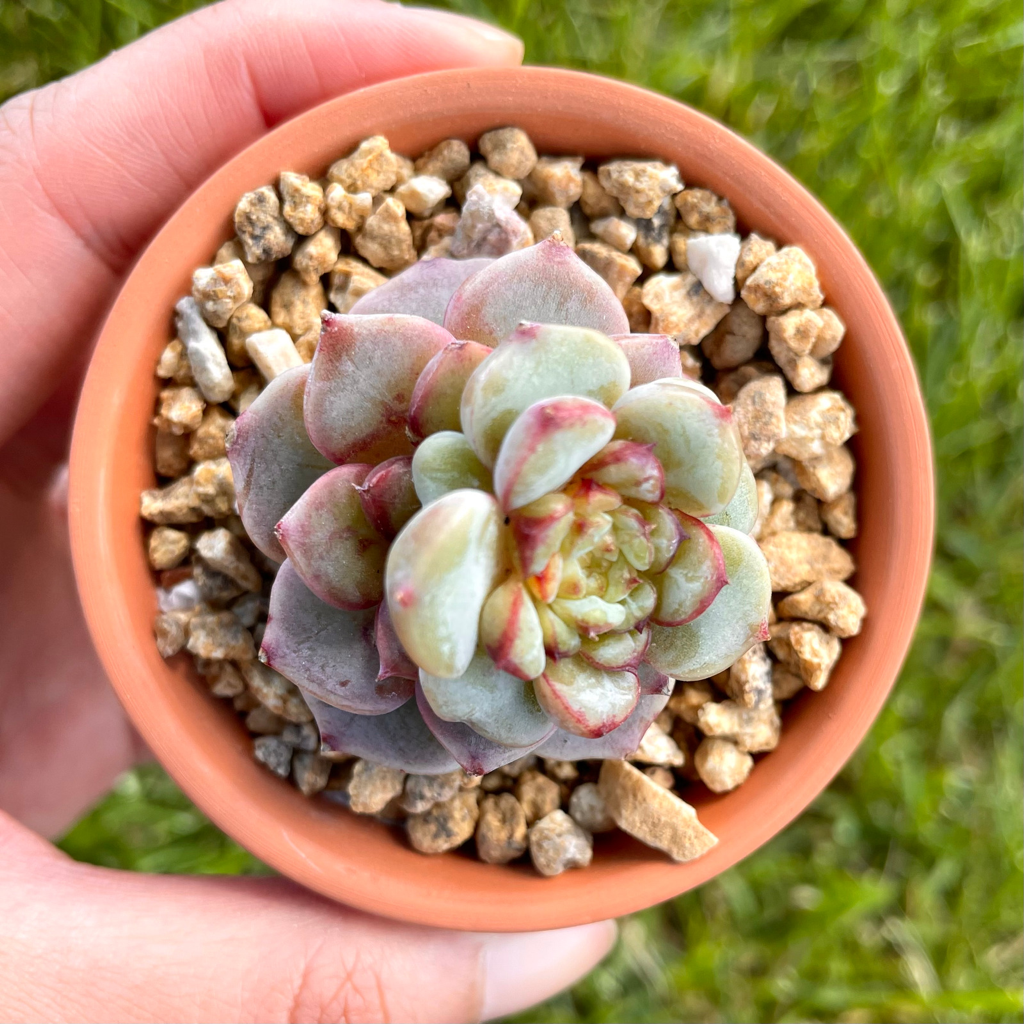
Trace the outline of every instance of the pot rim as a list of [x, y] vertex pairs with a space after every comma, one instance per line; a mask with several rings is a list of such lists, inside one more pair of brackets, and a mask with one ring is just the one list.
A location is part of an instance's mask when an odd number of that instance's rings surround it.
[[[852, 241], [817, 200], [771, 159], [718, 122], [676, 101], [613, 79], [562, 69], [530, 67], [433, 72], [379, 84], [328, 101], [273, 129], [218, 169], [182, 204], [137, 259], [100, 332], [79, 403], [71, 452], [69, 509], [74, 565], [85, 616], [102, 663], [135, 726], [177, 783], [219, 827], [281, 873], [327, 896], [364, 910], [420, 924], [470, 930], [515, 931], [563, 927], [631, 913], [699, 885], [746, 857], [798, 816], [847, 762], [882, 707], [909, 647], [925, 593], [934, 529], [934, 482], [928, 423], [911, 356], [883, 291]], [[381, 825], [321, 800], [309, 800], [253, 762], [248, 738], [232, 712], [200, 690], [184, 655], [165, 663], [156, 652], [151, 626], [155, 600], [137, 512], [138, 491], [153, 479], [147, 433], [156, 383], [151, 371], [168, 333], [173, 295], [185, 293], [192, 268], [208, 260], [207, 237], [230, 238], [230, 212], [239, 196], [289, 168], [315, 173], [368, 134], [386, 133], [399, 151], [420, 151], [452, 133], [471, 140], [483, 129], [522, 123], [542, 151], [557, 152], [557, 139], [588, 132], [605, 141], [587, 147], [587, 156], [659, 155], [695, 169], [682, 174], [730, 199], [741, 221], [780, 240], [804, 245], [818, 266], [823, 288], [850, 328], [836, 359], [836, 384], [851, 397], [866, 430], [852, 443], [860, 465], [857, 490], [876, 508], [853, 547], [862, 556], [858, 583], [870, 607], [863, 634], [849, 641], [828, 689], [799, 698], [786, 713], [782, 740], [742, 787], [722, 797], [699, 791], [691, 800], [722, 842], [699, 860], [679, 865], [623, 836], [598, 837], [592, 867], [545, 880], [523, 867], [486, 865], [456, 853], [429, 858], [413, 852]], [[477, 128], [445, 131], [453, 120]]]

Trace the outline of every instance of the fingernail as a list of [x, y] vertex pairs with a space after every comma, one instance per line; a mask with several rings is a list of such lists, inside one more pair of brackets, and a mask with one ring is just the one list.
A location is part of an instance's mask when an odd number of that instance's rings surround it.
[[482, 50], [487, 56], [487, 62], [500, 65], [521, 64], [525, 50], [523, 41], [517, 36], [497, 27], [467, 16], [448, 11], [413, 6], [403, 8], [407, 11], [427, 17], [436, 22], [445, 22]]
[[480, 1018], [485, 1021], [515, 1013], [546, 999], [572, 984], [598, 964], [614, 945], [617, 930], [614, 920], [564, 929], [533, 933], [489, 935], [485, 938], [482, 959], [482, 1001]]

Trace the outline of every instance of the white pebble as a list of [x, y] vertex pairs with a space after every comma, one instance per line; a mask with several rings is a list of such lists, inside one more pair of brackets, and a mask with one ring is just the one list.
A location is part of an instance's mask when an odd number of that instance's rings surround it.
[[223, 348], [216, 334], [203, 318], [198, 306], [193, 298], [185, 297], [176, 304], [176, 328], [180, 339], [184, 344], [195, 381], [206, 400], [213, 403], [225, 402], [234, 392], [234, 380]]
[[189, 610], [203, 601], [198, 587], [194, 579], [186, 579], [170, 588], [157, 588], [158, 608], [162, 612]]
[[451, 187], [441, 178], [428, 175], [416, 175], [396, 190], [395, 194], [409, 212], [416, 216], [422, 217], [428, 214], [451, 194]]
[[707, 292], [719, 302], [732, 303], [735, 299], [735, 268], [741, 244], [739, 234], [721, 233], [706, 235], [695, 235], [687, 241], [687, 262], [690, 270], [701, 282]]
[[268, 383], [286, 370], [298, 366], [303, 362], [288, 332], [279, 328], [252, 333], [246, 340], [246, 351]]

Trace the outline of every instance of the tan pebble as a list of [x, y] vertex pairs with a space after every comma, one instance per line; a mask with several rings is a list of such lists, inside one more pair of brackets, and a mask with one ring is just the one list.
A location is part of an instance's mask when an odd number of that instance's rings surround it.
[[246, 713], [256, 707], [260, 706], [258, 701], [247, 689], [245, 691], [232, 699], [232, 705], [237, 712]]
[[245, 346], [246, 339], [252, 334], [272, 328], [272, 322], [266, 311], [254, 302], [247, 302], [238, 307], [228, 322], [225, 338], [225, 348], [229, 363], [236, 368], [251, 366], [251, 361]]
[[278, 736], [268, 736], [257, 737], [253, 743], [253, 751], [255, 759], [261, 763], [280, 778], [288, 778], [291, 770], [292, 748]]
[[245, 720], [245, 727], [251, 733], [262, 735], [279, 735], [287, 723], [285, 719], [274, 713], [264, 706], [260, 705], [247, 713]]
[[142, 518], [156, 524], [165, 525], [184, 524], [197, 522], [203, 519], [204, 514], [194, 493], [193, 477], [189, 476], [175, 481], [164, 488], [151, 489], [143, 491], [140, 497], [140, 514]]
[[328, 171], [327, 176], [330, 182], [338, 184], [350, 193], [368, 192], [374, 196], [395, 186], [399, 172], [399, 166], [386, 138], [378, 135], [366, 139], [350, 154], [332, 164]]
[[522, 855], [527, 847], [528, 822], [523, 808], [511, 793], [485, 796], [480, 804], [475, 836], [477, 853], [481, 861], [492, 864], [505, 864]]
[[827, 528], [832, 535], [841, 539], [851, 539], [857, 536], [858, 528], [857, 524], [856, 495], [852, 490], [847, 492], [830, 501], [823, 503], [820, 510], [821, 516]]
[[845, 327], [834, 311], [827, 307], [816, 309], [793, 309], [779, 316], [768, 317], [766, 324], [770, 336], [788, 348], [794, 355], [801, 356], [809, 355], [819, 360], [832, 354], [839, 346], [845, 331]]
[[231, 609], [247, 628], [252, 629], [256, 627], [261, 617], [265, 614], [268, 605], [259, 591], [247, 591], [231, 604]]
[[197, 389], [189, 386], [173, 386], [160, 391], [158, 412], [154, 422], [159, 430], [179, 435], [190, 432], [198, 428], [202, 420], [205, 403], [203, 396]]
[[268, 383], [287, 370], [302, 365], [303, 361], [288, 331], [279, 328], [253, 333], [246, 340], [246, 349], [251, 359]]
[[799, 675], [792, 672], [784, 666], [774, 662], [772, 670], [772, 696], [775, 701], [783, 701], [791, 699], [799, 693], [804, 687], [803, 679]]
[[663, 788], [625, 761], [607, 760], [602, 764], [599, 782], [600, 790], [612, 818], [621, 829], [648, 845], [664, 851], [674, 860], [681, 862], [689, 861], [705, 853], [717, 843], [717, 838], [698, 821], [695, 809], [670, 791]]
[[579, 775], [579, 771], [575, 762], [548, 758], [543, 758], [544, 772], [548, 777], [559, 782], [571, 782], [577, 779]]
[[188, 625], [192, 615], [181, 610], [157, 614], [154, 621], [154, 632], [157, 649], [162, 657], [169, 658], [181, 651], [185, 646], [188, 633]]
[[459, 219], [458, 211], [450, 209], [446, 209], [425, 220], [416, 220], [411, 223], [411, 227], [415, 248], [421, 252], [450, 239], [457, 227]]
[[[341, 246], [341, 238], [339, 228], [327, 225], [298, 244], [292, 254], [292, 267], [306, 287], [318, 286], [320, 277], [330, 272], [339, 257]], [[323, 302], [321, 309], [327, 306], [321, 285], [317, 298]]]
[[758, 313], [767, 316], [777, 315], [797, 306], [816, 308], [822, 305], [824, 297], [819, 284], [814, 264], [803, 250], [796, 246], [788, 246], [767, 257], [747, 279], [740, 296]]
[[841, 641], [814, 623], [802, 621], [777, 622], [771, 626], [771, 638], [769, 645], [774, 655], [790, 670], [798, 673], [810, 689], [820, 691], [827, 685], [831, 671], [839, 657], [841, 650]]
[[538, 762], [537, 755], [532, 754], [528, 754], [503, 766], [501, 770], [507, 778], [518, 779], [525, 771], [533, 769]]
[[404, 785], [405, 773], [398, 769], [388, 767], [363, 759], [358, 759], [352, 766], [348, 784], [349, 806], [354, 812], [362, 814], [375, 814], [381, 812], [390, 801], [402, 793]]
[[758, 542], [769, 566], [773, 590], [785, 592], [795, 592], [821, 580], [844, 580], [854, 573], [854, 564], [850, 554], [833, 539], [820, 534], [789, 531], [782, 531], [767, 537]]
[[643, 769], [643, 774], [662, 788], [670, 790], [674, 788], [675, 784], [675, 777], [672, 771], [666, 767], [658, 766], [650, 766]]
[[452, 194], [451, 186], [442, 178], [426, 175], [417, 175], [395, 190], [395, 196], [403, 205], [408, 212], [417, 217], [428, 217]]
[[642, 271], [641, 263], [633, 256], [622, 252], [604, 242], [588, 241], [577, 244], [576, 253], [585, 263], [607, 282], [616, 296], [621, 302]]
[[393, 154], [396, 162], [396, 170], [395, 189], [407, 183], [416, 175], [415, 164], [413, 160], [400, 154]]
[[832, 501], [850, 490], [855, 470], [855, 464], [852, 454], [845, 445], [830, 447], [821, 456], [803, 461], [794, 461], [794, 467], [798, 481], [803, 488], [817, 499], [827, 502]]
[[736, 280], [737, 288], [741, 289], [749, 277], [766, 259], [777, 251], [776, 245], [769, 240], [763, 238], [756, 233], [752, 233], [742, 241], [736, 267]]
[[675, 195], [674, 202], [683, 223], [691, 230], [709, 233], [729, 233], [735, 231], [735, 216], [728, 201], [719, 197], [709, 190], [700, 188], [687, 188]]
[[785, 597], [778, 605], [778, 613], [781, 619], [802, 619], [825, 624], [834, 635], [843, 638], [859, 634], [866, 610], [863, 598], [845, 583], [835, 580], [824, 580], [813, 583], [803, 590]]
[[670, 698], [667, 706], [670, 711], [687, 723], [696, 724], [699, 709], [706, 703], [713, 700], [713, 689], [709, 681], [703, 680], [692, 682], [688, 682], [678, 685]]
[[809, 393], [823, 387], [830, 382], [833, 366], [831, 358], [820, 360], [808, 355], [798, 356], [776, 337], [770, 336], [768, 346], [773, 359], [783, 372], [792, 387], [800, 393]]
[[181, 563], [190, 548], [190, 539], [188, 533], [168, 527], [158, 526], [149, 536], [147, 547], [148, 556], [151, 567], [156, 570], [165, 570], [173, 568]]
[[732, 403], [733, 418], [739, 430], [745, 456], [752, 469], [759, 469], [786, 434], [786, 388], [782, 378], [777, 375], [759, 377], [743, 386]]
[[198, 306], [204, 320], [213, 327], [224, 327], [236, 309], [252, 297], [253, 285], [241, 260], [237, 259], [213, 266], [196, 268], [192, 277], [192, 296]]
[[523, 195], [522, 185], [495, 173], [483, 161], [477, 161], [471, 165], [463, 176], [453, 183], [453, 193], [458, 203], [463, 205], [469, 192], [477, 185], [482, 185], [486, 193], [502, 198], [510, 208], [516, 207]]
[[535, 209], [529, 216], [529, 224], [536, 242], [551, 236], [557, 231], [560, 235], [562, 240], [570, 245], [575, 245], [575, 238], [569, 213], [566, 209], [555, 206], [543, 206]]
[[651, 332], [672, 335], [679, 345], [694, 345], [701, 341], [729, 311], [730, 305], [713, 300], [693, 274], [687, 271], [678, 274], [666, 273], [656, 274], [644, 283], [642, 293], [644, 305], [652, 312]]
[[331, 762], [314, 752], [297, 751], [293, 756], [292, 763], [292, 777], [297, 787], [304, 796], [310, 797], [325, 789], [330, 776]]
[[203, 601], [212, 605], [219, 607], [236, 598], [246, 591], [232, 578], [212, 568], [197, 556], [192, 561], [192, 580], [199, 591]]
[[195, 540], [194, 548], [197, 553], [211, 568], [228, 576], [245, 589], [257, 593], [262, 589], [262, 576], [252, 563], [249, 553], [239, 539], [226, 529], [217, 528], [202, 532]]
[[685, 761], [685, 756], [676, 743], [657, 723], [652, 723], [645, 732], [635, 752], [629, 757], [630, 761], [655, 765], [681, 767]]
[[703, 365], [699, 355], [695, 354], [697, 350], [693, 348], [682, 348], [680, 351], [680, 358], [682, 371], [682, 375], [691, 379], [699, 381], [703, 372]]
[[381, 269], [393, 271], [403, 269], [415, 261], [417, 255], [413, 245], [412, 234], [402, 204], [396, 199], [388, 197], [367, 219], [362, 230], [355, 239], [355, 248], [370, 264]]
[[763, 376], [777, 373], [777, 367], [771, 363], [760, 361], [754, 361], [741, 366], [734, 370], [726, 372], [719, 372], [713, 385], [713, 389], [724, 404], [731, 404], [735, 399], [741, 388], [751, 381]]
[[189, 385], [194, 384], [194, 380], [184, 344], [180, 339], [175, 338], [165, 346], [158, 361], [155, 375], [163, 379], [171, 379], [175, 384]]
[[190, 464], [189, 446], [191, 434], [177, 434], [157, 429], [154, 439], [154, 464], [157, 474], [168, 477], [178, 477], [187, 472]]
[[348, 256], [340, 256], [330, 274], [330, 302], [338, 312], [347, 313], [358, 299], [385, 282], [387, 278], [356, 257]]
[[320, 313], [327, 307], [327, 300], [322, 286], [318, 278], [308, 284], [296, 271], [291, 270], [284, 273], [271, 291], [269, 312], [274, 327], [285, 329], [294, 340], [313, 328], [320, 329]]
[[814, 394], [797, 396], [788, 402], [786, 408], [786, 437], [777, 447], [778, 453], [802, 461], [824, 456], [830, 448], [844, 444], [857, 430], [853, 408], [840, 393], [833, 391], [823, 391]]
[[276, 272], [277, 266], [276, 261], [272, 260], [264, 263], [247, 262], [244, 248], [237, 236], [222, 244], [215, 254], [211, 264], [216, 265], [240, 258], [253, 285], [252, 301], [259, 303], [263, 301], [266, 285]]
[[325, 192], [325, 219], [327, 224], [351, 233], [356, 233], [361, 229], [373, 210], [373, 196], [368, 192], [349, 193], [339, 184], [329, 184]]
[[310, 330], [295, 340], [294, 344], [299, 356], [303, 363], [311, 363], [319, 342], [320, 336], [320, 330], [315, 328]]
[[455, 771], [431, 776], [411, 774], [406, 777], [401, 802], [402, 809], [408, 813], [422, 813], [428, 810], [435, 804], [449, 799], [462, 788], [463, 772]]
[[446, 801], [436, 804], [429, 810], [420, 814], [410, 815], [406, 823], [407, 832], [412, 846], [420, 852], [429, 854], [446, 852], [457, 848], [473, 836], [479, 813], [476, 794], [474, 790], [462, 790]]
[[486, 774], [481, 778], [480, 787], [484, 792], [492, 793], [513, 788], [513, 780], [500, 769]]
[[219, 458], [226, 455], [226, 436], [234, 421], [234, 417], [220, 406], [212, 405], [205, 410], [201, 424], [190, 437], [188, 451], [191, 460], [198, 461]]
[[702, 706], [698, 713], [697, 727], [707, 736], [718, 736], [733, 740], [741, 752], [755, 753], [772, 750], [777, 746], [781, 728], [781, 721], [773, 703], [752, 708], [745, 708], [733, 700], [721, 702], [709, 702]]
[[450, 183], [461, 177], [468, 171], [470, 164], [470, 152], [466, 143], [458, 139], [446, 139], [415, 160], [414, 169], [417, 174], [436, 176]]
[[225, 457], [199, 462], [194, 466], [191, 476], [194, 499], [205, 514], [217, 518], [225, 517], [233, 512], [235, 495], [229, 460]]
[[574, 788], [570, 796], [568, 807], [570, 816], [584, 829], [592, 833], [599, 833], [611, 831], [617, 826], [609, 814], [597, 783], [584, 783]]
[[628, 252], [636, 241], [637, 235], [637, 225], [633, 219], [624, 217], [605, 217], [590, 221], [590, 229], [598, 239], [623, 252]]
[[675, 219], [675, 209], [670, 198], [666, 198], [653, 217], [636, 219], [635, 224], [637, 233], [632, 250], [646, 268], [656, 271], [660, 270], [668, 263], [670, 248], [670, 232]]
[[232, 662], [222, 661], [213, 661], [208, 670], [203, 673], [211, 693], [215, 696], [221, 698], [234, 698], [245, 691], [245, 683], [239, 670]]
[[255, 695], [262, 705], [289, 722], [302, 723], [313, 721], [313, 716], [300, 691], [291, 681], [257, 660], [252, 660], [241, 665], [241, 672], [248, 688]]
[[801, 491], [795, 494], [793, 512], [793, 529], [800, 532], [815, 533], [822, 533], [822, 523], [819, 512], [819, 503], [813, 496], [805, 491]]
[[651, 316], [650, 312], [644, 305], [642, 299], [642, 287], [634, 284], [628, 288], [621, 300], [628, 319], [630, 331], [634, 333], [646, 333], [650, 330]]
[[[793, 498], [798, 488], [794, 472], [789, 472], [792, 468], [793, 464], [790, 459], [777, 460], [775, 469], [767, 469], [758, 474], [758, 479], [767, 483], [774, 498]], [[782, 473], [781, 470], [788, 470]]]
[[756, 486], [758, 505], [758, 514], [754, 525], [750, 531], [750, 536], [757, 540], [761, 535], [765, 518], [771, 508], [773, 500], [770, 484], [766, 480], [756, 479]]
[[702, 341], [702, 350], [717, 371], [738, 367], [752, 359], [761, 346], [764, 336], [764, 319], [754, 312], [740, 299], [732, 304], [729, 311], [710, 334]]
[[700, 778], [711, 791], [717, 793], [726, 793], [736, 788], [746, 780], [753, 767], [753, 759], [749, 753], [741, 752], [733, 741], [719, 737], [708, 737], [701, 742], [694, 755], [695, 767]]
[[589, 170], [582, 170], [581, 175], [581, 194], [579, 202], [582, 213], [591, 220], [613, 217], [620, 217], [623, 212], [622, 207], [618, 200], [608, 193], [601, 184], [597, 174]]
[[515, 796], [524, 809], [527, 821], [531, 824], [557, 808], [560, 803], [560, 791], [558, 783], [538, 771], [531, 769], [525, 771], [518, 777], [515, 788]]
[[234, 371], [233, 375], [234, 389], [229, 404], [234, 412], [239, 415], [246, 410], [259, 395], [262, 389], [262, 382], [260, 374], [254, 369], [250, 367]]
[[320, 230], [324, 223], [324, 191], [320, 184], [310, 180], [307, 175], [290, 172], [282, 172], [279, 177], [278, 187], [282, 204], [282, 216], [299, 235], [311, 236]]
[[758, 643], [738, 658], [729, 669], [723, 690], [739, 705], [749, 708], [766, 706], [772, 702], [772, 664], [763, 643]]
[[451, 253], [455, 258], [498, 257], [533, 244], [533, 235], [529, 226], [511, 206], [506, 196], [500, 193], [487, 191], [482, 184], [477, 184], [470, 189], [462, 208], [462, 213], [452, 238]]
[[680, 191], [682, 186], [677, 167], [652, 160], [618, 160], [601, 165], [598, 170], [598, 178], [601, 186], [621, 203], [628, 216], [639, 218], [652, 218], [664, 199]]
[[189, 625], [188, 650], [199, 657], [235, 661], [246, 663], [251, 662], [255, 656], [255, 649], [251, 633], [245, 628], [234, 614], [228, 611], [198, 613], [192, 618]]
[[685, 753], [686, 760], [683, 766], [676, 770], [683, 779], [693, 782], [700, 781], [694, 765], [693, 758], [697, 747], [702, 739], [702, 735], [695, 726], [677, 718], [672, 728], [672, 735], [679, 746]]
[[797, 531], [796, 518], [796, 501], [792, 498], [779, 497], [773, 500], [769, 508], [763, 517], [759, 533], [759, 538], [764, 539], [779, 533]]
[[671, 234], [669, 240], [669, 252], [672, 263], [677, 271], [687, 271], [689, 267], [687, 256], [689, 239], [695, 234], [688, 229], [677, 227]]
[[318, 752], [320, 745], [319, 730], [313, 721], [297, 723], [287, 723], [281, 733], [282, 738], [298, 750], [309, 752]]
[[479, 153], [486, 159], [488, 167], [496, 173], [512, 179], [521, 179], [527, 177], [537, 164], [537, 153], [528, 135], [522, 129], [515, 127], [506, 127], [492, 130], [481, 135], [478, 144]]
[[582, 191], [582, 179], [581, 170], [583, 157], [545, 157], [538, 158], [536, 165], [529, 175], [529, 180], [535, 191], [536, 200], [539, 204], [560, 207], [567, 209], [580, 199]]
[[265, 263], [286, 257], [290, 254], [297, 235], [283, 217], [278, 196], [274, 188], [270, 186], [264, 186], [242, 196], [234, 212], [234, 224], [238, 239], [242, 246], [245, 260], [250, 263]]
[[532, 861], [537, 871], [546, 877], [553, 877], [569, 869], [589, 866], [593, 853], [591, 834], [583, 829], [564, 811], [556, 809], [535, 823], [528, 833], [528, 841]]

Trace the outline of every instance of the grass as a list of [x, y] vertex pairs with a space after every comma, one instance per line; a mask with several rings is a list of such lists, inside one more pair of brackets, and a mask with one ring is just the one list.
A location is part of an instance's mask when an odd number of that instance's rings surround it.
[[[818, 194], [853, 235], [886, 287], [914, 352], [930, 411], [938, 468], [939, 538], [924, 617], [897, 689], [857, 755], [826, 793], [787, 831], [740, 865], [699, 890], [622, 922], [622, 940], [608, 961], [571, 991], [517, 1018], [524, 1021], [1018, 1021], [1022, 1015], [1022, 642], [1022, 182], [1021, 25], [1019, 5], [1005, 0], [733, 0], [453, 0], [447, 6], [501, 23], [526, 38], [528, 61], [586, 68], [632, 80], [692, 103], [750, 137]], [[259, 871], [261, 866], [204, 820], [158, 769], [146, 767], [125, 777], [105, 801], [73, 829], [61, 845], [81, 859], [148, 871]], [[179, 0], [0, 0], [0, 96], [72, 71], [190, 6]]]

